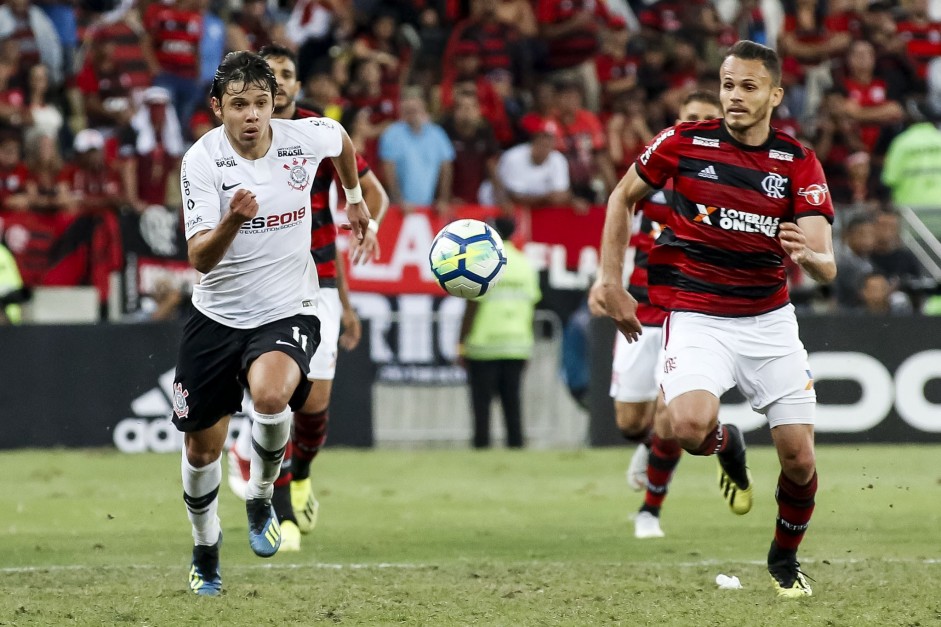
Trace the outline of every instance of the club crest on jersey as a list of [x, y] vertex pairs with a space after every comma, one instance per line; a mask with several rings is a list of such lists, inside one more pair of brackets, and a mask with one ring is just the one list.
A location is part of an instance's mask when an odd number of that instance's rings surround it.
[[738, 210], [696, 203], [698, 214], [694, 217], [693, 221], [728, 231], [748, 233], [760, 233], [772, 238], [777, 236], [780, 218]]
[[173, 397], [173, 409], [178, 419], [184, 419], [188, 416], [189, 410], [188, 404], [186, 400], [189, 394], [187, 390], [183, 389], [181, 383], [175, 383], [173, 388], [174, 392]]
[[828, 191], [828, 186], [824, 184], [812, 184], [806, 188], [802, 188], [798, 191], [798, 195], [804, 197], [808, 203], [814, 206], [818, 206], [822, 205], [826, 198]]
[[291, 188], [299, 191], [303, 191], [309, 183], [310, 179], [310, 175], [304, 166], [307, 164], [306, 158], [299, 161], [293, 158], [291, 167], [284, 163], [283, 168], [289, 171], [289, 176], [288, 183]]
[[761, 185], [764, 192], [767, 197], [775, 199], [781, 199], [785, 198], [785, 192], [788, 182], [788, 178], [776, 173], [769, 173], [762, 181]]

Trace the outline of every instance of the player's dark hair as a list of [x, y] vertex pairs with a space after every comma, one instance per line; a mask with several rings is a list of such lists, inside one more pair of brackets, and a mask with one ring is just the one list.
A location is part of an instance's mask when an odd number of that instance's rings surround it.
[[773, 86], [780, 86], [782, 72], [780, 59], [775, 50], [761, 44], [748, 40], [740, 40], [731, 47], [726, 54], [726, 58], [733, 56], [740, 59], [747, 60], [760, 60], [771, 76]]
[[692, 102], [699, 102], [717, 107], [721, 112], [722, 108], [720, 99], [714, 92], [703, 90], [697, 90], [688, 94], [682, 102], [682, 106], [685, 106]]
[[229, 86], [233, 84], [241, 84], [240, 94], [253, 86], [269, 91], [273, 99], [277, 92], [277, 80], [266, 60], [256, 53], [245, 51], [229, 52], [218, 67], [213, 79], [210, 94], [221, 103], [223, 94], [227, 93]]
[[263, 46], [258, 52], [259, 55], [266, 60], [270, 58], [281, 58], [289, 60], [294, 66], [296, 71], [297, 65], [297, 58], [294, 52], [288, 48], [279, 44], [274, 43]]

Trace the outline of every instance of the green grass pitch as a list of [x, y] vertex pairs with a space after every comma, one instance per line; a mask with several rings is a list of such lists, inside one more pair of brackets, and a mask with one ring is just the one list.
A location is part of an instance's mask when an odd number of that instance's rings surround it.
[[[223, 596], [199, 599], [186, 589], [191, 537], [182, 501], [178, 455], [124, 455], [110, 451], [29, 451], [0, 453], [0, 625], [697, 625], [844, 625], [941, 625], [941, 446], [827, 446], [818, 448], [820, 484], [815, 515], [800, 554], [805, 572], [814, 578], [814, 597], [791, 602], [775, 598], [763, 563], [773, 530], [776, 460], [772, 448], [752, 447], [749, 454], [756, 485], [756, 507], [745, 517], [732, 516], [717, 494], [714, 460], [684, 456], [661, 517], [666, 539], [635, 541], [629, 518], [642, 498], [626, 487], [623, 474], [631, 452], [626, 449], [563, 451], [325, 451], [313, 466], [322, 515], [315, 533], [305, 537], [302, 552], [262, 560], [251, 554], [246, 542], [244, 509], [224, 484], [221, 492]], [[742, 590], [719, 590], [713, 581], [719, 572], [740, 577]]]

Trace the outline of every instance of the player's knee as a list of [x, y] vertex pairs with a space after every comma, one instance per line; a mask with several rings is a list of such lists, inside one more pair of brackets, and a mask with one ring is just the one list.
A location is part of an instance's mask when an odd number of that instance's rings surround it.
[[287, 406], [290, 399], [290, 395], [281, 390], [275, 389], [267, 389], [260, 392], [253, 390], [252, 395], [253, 404], [256, 411], [263, 414], [277, 414], [283, 411]]
[[213, 463], [221, 457], [221, 447], [202, 447], [188, 446], [186, 452], [187, 463], [194, 468], [203, 468]]
[[646, 403], [616, 403], [616, 423], [618, 428], [624, 436], [629, 439], [635, 438], [643, 435], [649, 430], [650, 424], [648, 407]]
[[681, 416], [673, 416], [670, 423], [674, 437], [684, 449], [691, 451], [699, 449], [705, 439], [709, 434], [709, 424], [703, 422], [692, 417], [680, 415]]
[[798, 485], [805, 485], [811, 480], [816, 470], [815, 463], [815, 455], [812, 448], [803, 448], [784, 452], [780, 454], [780, 459], [783, 473], [792, 481]]

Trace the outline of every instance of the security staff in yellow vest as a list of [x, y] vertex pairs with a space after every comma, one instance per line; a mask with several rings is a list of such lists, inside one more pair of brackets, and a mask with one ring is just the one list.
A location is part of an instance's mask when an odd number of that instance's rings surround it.
[[14, 257], [6, 247], [0, 244], [0, 325], [19, 324], [21, 317], [21, 313], [19, 304], [23, 299], [23, 283]]
[[497, 218], [492, 225], [504, 240], [507, 263], [503, 276], [490, 292], [478, 301], [468, 301], [461, 327], [458, 352], [466, 369], [474, 418], [474, 431], [473, 444], [476, 449], [490, 447], [490, 408], [494, 393], [499, 394], [506, 426], [508, 448], [522, 448], [524, 441], [522, 426], [521, 386], [524, 367], [532, 352], [533, 342], [533, 318], [535, 305], [541, 298], [538, 274], [524, 254], [509, 241], [516, 226], [511, 218]]

